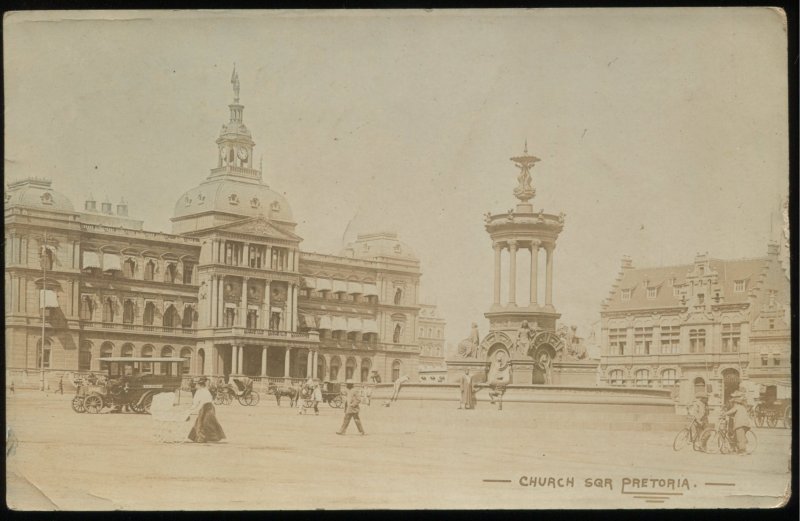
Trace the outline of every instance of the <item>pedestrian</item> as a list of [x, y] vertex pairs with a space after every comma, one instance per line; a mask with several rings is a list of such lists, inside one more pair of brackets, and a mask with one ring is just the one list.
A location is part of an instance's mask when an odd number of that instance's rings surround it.
[[197, 381], [197, 390], [193, 398], [193, 403], [188, 415], [197, 414], [195, 423], [188, 436], [189, 439], [198, 443], [213, 442], [217, 442], [225, 439], [225, 434], [217, 420], [211, 394], [207, 387], [208, 378], [202, 377]]
[[319, 414], [318, 404], [323, 400], [321, 386], [319, 382], [315, 382], [314, 387], [312, 393], [312, 401], [315, 413], [315, 416]]
[[474, 394], [473, 381], [469, 368], [467, 368], [460, 382], [460, 404], [458, 409], [474, 409], [475, 403], [475, 398]]
[[60, 378], [59, 383], [59, 392], [62, 396], [64, 394], [63, 381], [63, 374]]
[[395, 402], [397, 399], [401, 388], [403, 384], [409, 381], [411, 379], [406, 375], [399, 378], [394, 382], [394, 389], [393, 394], [390, 400], [391, 402]]
[[346, 385], [347, 391], [345, 405], [345, 413], [343, 423], [340, 430], [335, 433], [341, 436], [345, 434], [351, 419], [353, 419], [361, 435], [365, 435], [360, 419], [359, 414], [360, 399], [359, 394], [353, 387], [353, 379], [346, 379]]
[[744, 397], [741, 392], [735, 391], [731, 396], [729, 409], [722, 413], [731, 418], [732, 424], [730, 428], [732, 429], [736, 444], [736, 449], [738, 454], [745, 454], [747, 447], [746, 433], [751, 427], [749, 415], [746, 407]]

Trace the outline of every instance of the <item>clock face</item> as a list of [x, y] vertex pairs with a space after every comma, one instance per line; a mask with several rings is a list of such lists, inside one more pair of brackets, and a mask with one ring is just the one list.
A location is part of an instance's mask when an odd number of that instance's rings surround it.
[[241, 147], [239, 148], [238, 149], [237, 154], [240, 160], [246, 160], [248, 156], [248, 152], [246, 148], [242, 147]]

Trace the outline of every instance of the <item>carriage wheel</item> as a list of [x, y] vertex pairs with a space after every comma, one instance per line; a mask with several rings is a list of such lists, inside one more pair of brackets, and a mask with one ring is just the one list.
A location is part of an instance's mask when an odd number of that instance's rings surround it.
[[783, 417], [783, 422], [784, 428], [791, 428], [791, 419], [792, 421], [791, 414], [792, 414], [791, 410], [791, 406], [787, 406]]
[[252, 406], [256, 406], [260, 401], [260, 397], [259, 393], [255, 391], [251, 391], [249, 395], [250, 397], [250, 402], [248, 405]]
[[250, 405], [250, 394], [248, 393], [249, 394], [244, 394], [237, 396], [237, 399], [240, 404], [244, 406]]
[[342, 408], [343, 406], [343, 399], [341, 395], [338, 395], [332, 399], [329, 403], [330, 405], [331, 403], [333, 407], [338, 408]]
[[778, 419], [774, 413], [775, 412], [771, 412], [766, 418], [768, 426], [773, 429], [777, 424]]
[[761, 405], [757, 405], [754, 409], [754, 414], [753, 412], [754, 419], [756, 426], [761, 427], [763, 426], [765, 417], [764, 412], [760, 406]]
[[153, 399], [153, 394], [149, 394], [142, 400], [141, 405], [142, 413], [149, 414]]
[[84, 398], [77, 396], [75, 396], [72, 401], [71, 405], [73, 410], [77, 413], [82, 413], [86, 412], [84, 405]]
[[84, 399], [83, 406], [86, 412], [93, 414], [98, 414], [103, 407], [103, 398], [99, 395], [93, 394], [88, 396]]
[[233, 400], [233, 396], [230, 392], [226, 391], [225, 390], [222, 394], [222, 404], [225, 405], [229, 405], [231, 404]]
[[224, 393], [220, 392], [216, 392], [213, 397], [213, 401], [214, 405], [224, 405], [225, 400]]
[[746, 442], [746, 446], [745, 450], [747, 454], [752, 454], [756, 450], [758, 443], [756, 434], [750, 429], [748, 429], [745, 434]]
[[128, 404], [129, 408], [135, 413], [142, 414], [146, 411], [136, 403], [132, 402]]

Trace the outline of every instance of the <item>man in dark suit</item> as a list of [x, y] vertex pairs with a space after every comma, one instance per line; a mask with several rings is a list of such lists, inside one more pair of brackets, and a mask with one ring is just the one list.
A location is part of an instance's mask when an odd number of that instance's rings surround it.
[[350, 423], [351, 419], [353, 419], [361, 435], [365, 435], [359, 416], [360, 406], [360, 402], [361, 400], [359, 394], [354, 388], [352, 379], [347, 379], [346, 382], [347, 393], [346, 394], [344, 420], [340, 430], [335, 433], [339, 435], [344, 435]]

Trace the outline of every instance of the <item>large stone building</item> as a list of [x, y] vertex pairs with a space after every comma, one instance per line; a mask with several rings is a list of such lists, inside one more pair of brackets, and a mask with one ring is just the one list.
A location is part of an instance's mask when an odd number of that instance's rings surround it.
[[601, 367], [603, 383], [611, 385], [672, 388], [679, 403], [688, 404], [698, 391], [711, 391], [711, 403], [724, 403], [742, 382], [761, 384], [768, 392], [778, 386], [788, 388], [791, 374], [790, 355], [789, 285], [785, 269], [780, 260], [778, 244], [770, 243], [767, 257], [751, 259], [719, 260], [699, 254], [690, 265], [634, 269], [630, 258], [624, 258], [620, 272], [602, 309]]
[[[217, 138], [218, 160], [205, 180], [179, 197], [173, 210], [173, 235], [142, 230], [142, 221], [128, 217], [128, 204], [104, 202], [99, 208], [91, 196], [80, 211], [47, 180], [31, 178], [9, 184], [5, 197], [6, 367], [10, 370], [96, 371], [102, 369], [98, 358], [106, 356], [182, 356], [188, 360], [183, 369], [186, 374], [241, 374], [255, 376], [366, 380], [373, 370], [390, 382], [401, 373], [416, 377], [421, 356], [419, 287], [420, 263], [412, 250], [393, 233], [362, 234], [335, 256], [301, 251], [294, 216], [287, 200], [263, 182], [262, 172], [253, 162], [254, 141], [243, 121], [243, 107], [239, 102], [238, 76], [234, 75], [234, 100], [230, 107], [230, 119]], [[425, 351], [425, 361], [436, 356]]]

